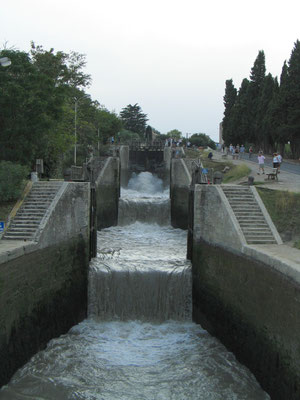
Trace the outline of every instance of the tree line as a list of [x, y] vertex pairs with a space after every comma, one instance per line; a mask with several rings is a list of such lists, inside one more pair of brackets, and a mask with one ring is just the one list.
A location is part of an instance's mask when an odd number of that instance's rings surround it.
[[247, 149], [251, 144], [258, 150], [262, 150], [266, 153], [272, 153], [278, 150], [283, 156], [288, 149], [290, 158], [300, 159], [300, 43], [298, 39], [294, 44], [289, 61], [283, 64], [280, 80], [270, 74], [266, 74], [265, 57], [264, 51], [260, 50], [251, 70], [250, 79], [244, 78], [238, 91], [235, 87], [232, 80], [226, 80], [224, 100], [224, 115], [222, 123], [223, 138], [226, 145], [245, 144]]
[[[7, 67], [0, 65], [0, 163], [5, 162], [3, 169], [11, 168], [11, 164], [18, 164], [24, 166], [29, 171], [35, 169], [36, 159], [44, 159], [45, 174], [49, 177], [61, 177], [64, 169], [71, 166], [74, 162], [74, 148], [76, 144], [77, 165], [81, 165], [90, 155], [91, 148], [97, 151], [99, 147], [105, 152], [105, 144], [111, 143], [111, 138], [114, 138], [114, 142], [127, 143], [133, 140], [143, 140], [153, 132], [157, 138], [163, 140], [167, 137], [181, 137], [181, 132], [175, 129], [166, 134], [162, 134], [154, 128], [147, 125], [148, 117], [137, 103], [128, 105], [122, 109], [119, 115], [109, 110], [91, 97], [87, 92], [92, 80], [90, 75], [85, 73], [86, 61], [85, 55], [75, 52], [66, 53], [62, 51], [47, 50], [31, 41], [30, 52], [4, 48], [0, 53], [0, 58], [7, 57], [12, 63]], [[191, 140], [200, 145], [214, 144], [206, 134], [195, 134]]]
[[96, 147], [99, 140], [103, 143], [111, 136], [115, 135], [121, 128], [122, 122], [115, 113], [109, 111], [97, 101], [93, 100], [86, 92], [91, 82], [91, 76], [83, 72], [86, 65], [85, 56], [76, 52], [66, 53], [59, 51], [54, 53], [54, 49], [44, 50], [42, 46], [36, 46], [32, 41], [30, 52], [26, 52], [13, 49], [5, 49], [0, 52], [0, 57], [7, 57], [11, 60], [11, 64], [8, 68], [0, 67], [0, 160], [21, 164], [33, 168], [36, 159], [43, 159], [48, 171], [54, 174], [56, 169], [72, 163], [73, 152], [75, 141], [74, 132], [75, 116], [76, 112], [76, 137], [79, 159], [85, 159], [88, 154], [88, 145]]

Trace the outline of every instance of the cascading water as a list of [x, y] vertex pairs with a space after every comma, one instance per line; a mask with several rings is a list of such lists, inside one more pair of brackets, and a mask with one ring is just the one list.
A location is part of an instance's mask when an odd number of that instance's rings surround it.
[[[245, 367], [238, 363], [232, 353], [228, 352], [218, 340], [212, 337], [198, 325], [191, 322], [191, 284], [190, 265], [186, 258], [186, 232], [171, 228], [168, 223], [168, 192], [163, 190], [162, 182], [148, 173], [140, 173], [130, 181], [127, 189], [123, 190], [120, 205], [120, 225], [98, 232], [98, 256], [91, 262], [89, 281], [89, 318], [71, 329], [69, 333], [49, 342], [46, 350], [38, 353], [22, 368], [16, 373], [9, 384], [0, 390], [0, 400], [23, 400], [27, 399], [42, 400], [150, 400], [247, 399], [252, 400], [269, 399], [268, 395], [262, 391], [252, 374]], [[154, 224], [154, 215], [159, 217]], [[126, 225], [126, 221], [134, 222]]]

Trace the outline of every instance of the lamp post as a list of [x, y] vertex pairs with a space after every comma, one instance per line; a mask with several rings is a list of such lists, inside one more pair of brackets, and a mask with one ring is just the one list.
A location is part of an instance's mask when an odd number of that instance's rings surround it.
[[74, 124], [74, 138], [75, 142], [74, 149], [74, 164], [76, 167], [77, 157], [77, 104], [78, 100], [79, 99], [75, 98], [75, 103]]
[[4, 67], [7, 67], [11, 65], [11, 60], [7, 57], [4, 57], [0, 58], [0, 65]]

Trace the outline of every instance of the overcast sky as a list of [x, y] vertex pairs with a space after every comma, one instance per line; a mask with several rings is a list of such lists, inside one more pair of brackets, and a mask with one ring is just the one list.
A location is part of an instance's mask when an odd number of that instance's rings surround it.
[[31, 40], [48, 50], [52, 47], [57, 51], [85, 53], [87, 62], [86, 72], [92, 75], [92, 85], [88, 91], [94, 100], [98, 101], [111, 111], [119, 112], [125, 105], [138, 103], [149, 118], [148, 123], [162, 133], [178, 128], [183, 134], [204, 132], [217, 141], [219, 124], [223, 117], [223, 100], [226, 79], [233, 79], [235, 87], [239, 88], [243, 78], [248, 77], [259, 50], [265, 50], [267, 72], [279, 77], [284, 60], [289, 59], [295, 41], [300, 38], [300, 27], [299, 20], [300, 0], [254, 0], [246, 2], [242, 0], [89, 0], [82, 1], [72, 0], [3, 0], [1, 4], [0, 25], [0, 45], [13, 46], [20, 50], [29, 51]]

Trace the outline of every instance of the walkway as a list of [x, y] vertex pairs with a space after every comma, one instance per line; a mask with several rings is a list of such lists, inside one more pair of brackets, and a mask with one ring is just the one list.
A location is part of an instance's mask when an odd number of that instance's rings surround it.
[[[254, 176], [255, 182], [264, 182], [263, 187], [272, 189], [277, 190], [286, 190], [294, 192], [300, 192], [300, 163], [295, 162], [291, 161], [283, 161], [280, 172], [278, 181], [274, 180], [268, 180], [266, 175], [257, 175], [258, 169], [257, 155], [253, 155], [250, 161], [248, 157], [248, 154], [244, 154], [244, 158], [237, 160], [233, 160], [231, 155], [228, 156], [227, 161], [229, 161], [236, 165], [245, 164], [252, 170], [249, 175]], [[271, 157], [266, 156], [266, 162], [265, 173], [268, 173], [272, 171]], [[213, 151], [213, 160], [220, 161], [224, 161], [222, 158], [223, 153], [219, 151]], [[238, 181], [233, 183], [237, 184], [246, 180], [243, 178]]]

